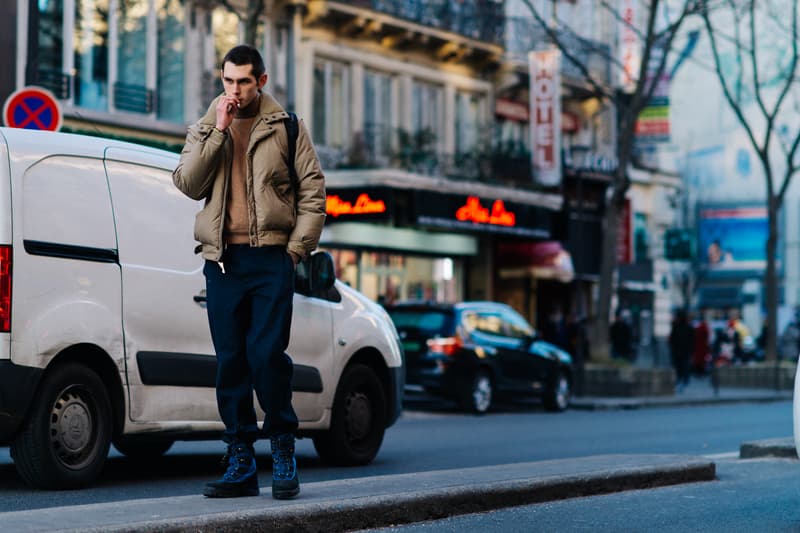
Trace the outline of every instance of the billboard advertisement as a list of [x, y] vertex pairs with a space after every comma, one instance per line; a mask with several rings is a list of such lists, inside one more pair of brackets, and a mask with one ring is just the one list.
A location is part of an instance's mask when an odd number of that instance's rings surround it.
[[[765, 206], [754, 206], [703, 206], [698, 209], [698, 257], [700, 264], [713, 271], [727, 271], [736, 272], [755, 271], [760, 272], [765, 269], [767, 260], [766, 245], [768, 234], [768, 213]], [[780, 256], [780, 247], [777, 255]]]

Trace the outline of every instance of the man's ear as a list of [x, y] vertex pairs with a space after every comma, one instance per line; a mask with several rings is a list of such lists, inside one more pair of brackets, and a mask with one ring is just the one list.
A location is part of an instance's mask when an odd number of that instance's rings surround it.
[[266, 84], [268, 80], [268, 75], [265, 73], [260, 76], [258, 80], [258, 89], [261, 90]]

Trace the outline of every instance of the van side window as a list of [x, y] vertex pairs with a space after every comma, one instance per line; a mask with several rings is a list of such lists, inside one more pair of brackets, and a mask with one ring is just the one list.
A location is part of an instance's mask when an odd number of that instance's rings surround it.
[[24, 241], [44, 243], [50, 245], [109, 250], [116, 250], [117, 244], [108, 185], [102, 161], [98, 159], [69, 156], [54, 156], [43, 159], [28, 168], [23, 178], [23, 224], [22, 233]]

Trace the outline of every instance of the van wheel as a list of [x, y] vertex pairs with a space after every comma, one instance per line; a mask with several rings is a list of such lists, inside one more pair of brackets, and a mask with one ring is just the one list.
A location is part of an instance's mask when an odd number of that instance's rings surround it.
[[23, 479], [33, 486], [48, 489], [68, 489], [82, 487], [94, 481], [100, 473], [106, 461], [112, 434], [112, 417], [109, 397], [102, 380], [95, 372], [80, 364], [70, 363], [55, 368], [45, 376], [36, 395], [30, 415], [23, 428], [12, 444], [12, 452], [16, 468]]
[[113, 442], [115, 448], [122, 454], [131, 459], [138, 460], [152, 459], [162, 456], [171, 448], [174, 443], [172, 440], [160, 441], [150, 441], [140, 442], [123, 439], [115, 439]]
[[324, 462], [345, 466], [363, 465], [372, 461], [379, 451], [384, 436], [386, 411], [384, 391], [380, 381], [373, 370], [364, 365], [356, 364], [346, 369], [341, 378], [334, 400], [330, 430], [313, 438], [313, 442], [317, 453]]
[[566, 410], [569, 404], [571, 393], [571, 384], [568, 378], [564, 372], [560, 371], [556, 374], [555, 378], [545, 393], [544, 400], [544, 405], [546, 410], [554, 412], [560, 412]]
[[465, 410], [476, 414], [484, 414], [488, 412], [491, 407], [493, 399], [493, 384], [490, 374], [485, 370], [482, 369], [477, 371], [473, 379], [471, 387], [467, 390], [462, 402], [462, 404]]

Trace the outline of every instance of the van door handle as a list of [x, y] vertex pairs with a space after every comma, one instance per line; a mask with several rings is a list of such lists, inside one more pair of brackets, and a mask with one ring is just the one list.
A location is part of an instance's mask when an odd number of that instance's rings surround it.
[[197, 294], [193, 296], [193, 298], [194, 302], [198, 303], [201, 307], [205, 307], [205, 305], [207, 301], [207, 296], [206, 289], [203, 289]]

